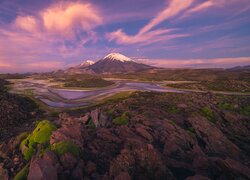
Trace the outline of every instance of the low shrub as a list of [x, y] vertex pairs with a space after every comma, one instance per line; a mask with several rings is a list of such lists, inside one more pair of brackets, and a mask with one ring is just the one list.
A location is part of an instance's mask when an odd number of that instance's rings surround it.
[[115, 117], [117, 118], [113, 119], [113, 124], [118, 125], [126, 125], [128, 122], [129, 116], [128, 118], [128, 114], [129, 113], [125, 112], [119, 117]]
[[26, 180], [28, 175], [29, 169], [27, 164], [26, 166], [19, 171], [14, 178], [14, 180]]
[[215, 116], [212, 110], [208, 107], [203, 107], [201, 110], [201, 114], [209, 120], [210, 122], [215, 123], [216, 121]]

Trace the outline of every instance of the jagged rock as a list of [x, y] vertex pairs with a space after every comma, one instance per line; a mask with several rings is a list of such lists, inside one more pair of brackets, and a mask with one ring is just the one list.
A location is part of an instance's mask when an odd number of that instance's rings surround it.
[[10, 151], [10, 150], [7, 144], [6, 143], [2, 143], [1, 145], [0, 143], [0, 157], [4, 159], [7, 158]]
[[8, 171], [2, 167], [1, 163], [0, 165], [0, 179], [3, 180], [9, 180], [9, 178]]
[[59, 116], [58, 121], [57, 119], [56, 124], [58, 124], [59, 125], [64, 123], [69, 117], [69, 115], [68, 114], [63, 112], [64, 113], [60, 113]]
[[64, 126], [58, 129], [52, 133], [50, 140], [50, 144], [52, 144], [52, 145], [58, 142], [65, 141], [70, 141], [77, 145], [81, 148], [82, 148], [83, 144], [82, 130], [82, 126], [79, 124], [77, 123], [72, 124], [74, 125], [68, 126]]
[[201, 151], [199, 147], [195, 147], [197, 148], [196, 151], [197, 151], [194, 155], [194, 145], [197, 144], [197, 143], [193, 137], [188, 134], [188, 132], [176, 125], [168, 122], [164, 123], [162, 123], [162, 128], [164, 128], [164, 130], [161, 135], [165, 138], [165, 142], [163, 152], [165, 155], [173, 159], [180, 161], [185, 162], [189, 164], [192, 163], [192, 160], [198, 152], [201, 153]]
[[97, 130], [97, 137], [104, 140], [104, 141], [108, 142], [121, 143], [121, 142], [120, 138], [119, 138], [111, 133], [108, 129], [104, 128], [101, 128]]
[[172, 179], [173, 177], [165, 165], [165, 164], [161, 158], [161, 155], [152, 145], [148, 144], [148, 145], [142, 148], [135, 149], [133, 150], [135, 155], [134, 155], [136, 163], [136, 172], [135, 179], [165, 179], [167, 178]]
[[99, 121], [101, 127], [106, 127], [108, 123], [108, 118], [105, 114], [101, 113], [100, 112]]
[[140, 135], [146, 139], [151, 142], [153, 141], [153, 137], [151, 135], [145, 128], [145, 126], [139, 125], [141, 126], [136, 126], [136, 132], [140, 134]]
[[54, 166], [58, 164], [58, 159], [56, 155], [56, 154], [51, 151], [46, 151], [43, 156], [43, 160], [47, 161], [48, 162]]
[[121, 152], [121, 154], [119, 155], [111, 161], [109, 172], [110, 177], [113, 178], [119, 176], [121, 173], [126, 172], [131, 172], [129, 173], [133, 174], [135, 170], [135, 160], [132, 152], [127, 149], [123, 149]]
[[189, 177], [184, 180], [210, 180], [210, 178], [200, 175], [194, 175], [196, 176]]
[[131, 179], [130, 175], [126, 172], [123, 172], [119, 174], [114, 180], [131, 180]]
[[81, 160], [80, 160], [77, 165], [76, 167], [72, 172], [71, 179], [78, 180], [83, 180], [84, 178], [83, 174], [84, 166], [84, 162]]
[[226, 155], [230, 157], [237, 158], [239, 157], [239, 148], [234, 144], [230, 141], [227, 138], [219, 129], [205, 118], [201, 116], [196, 116], [188, 119], [188, 122], [190, 122], [196, 133], [200, 139], [203, 143], [203, 147], [206, 151], [206, 152], [211, 154], [209, 155]]
[[98, 109], [94, 109], [96, 110], [91, 111], [91, 118], [93, 122], [95, 125], [95, 127], [99, 127], [99, 118], [100, 110]]
[[83, 124], [87, 124], [90, 119], [90, 114], [88, 113], [86, 114], [85, 115], [85, 116], [79, 118], [78, 121]]
[[222, 160], [224, 159], [218, 159], [215, 161], [216, 163], [220, 168], [224, 174], [224, 176], [225, 176], [229, 179], [243, 178], [250, 179], [250, 168], [246, 166], [235, 160], [227, 158], [228, 159]]
[[29, 172], [28, 176], [28, 180], [53, 180], [57, 179], [57, 168], [50, 163], [50, 162], [40, 158], [34, 157], [33, 157], [30, 164]]
[[14, 165], [16, 165], [20, 164], [20, 159], [18, 155], [15, 155], [13, 161]]
[[86, 167], [85, 168], [85, 172], [89, 175], [90, 175], [96, 172], [96, 164], [91, 161], [88, 161]]
[[63, 167], [66, 169], [70, 170], [74, 168], [77, 162], [77, 160], [74, 155], [70, 154], [72, 153], [66, 152], [68, 153], [64, 153], [60, 158], [60, 161]]
[[68, 117], [69, 119], [69, 115], [66, 113], [63, 112], [59, 114], [59, 119], [63, 121], [67, 119]]

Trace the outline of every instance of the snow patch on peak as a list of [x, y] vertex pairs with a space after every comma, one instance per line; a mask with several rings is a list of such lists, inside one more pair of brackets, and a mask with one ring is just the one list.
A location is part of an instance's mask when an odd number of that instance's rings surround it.
[[80, 66], [92, 65], [96, 62], [89, 60], [86, 61], [80, 64]]
[[109, 54], [102, 59], [107, 59], [115, 61], [115, 60], [118, 61], [124, 62], [129, 61], [133, 61], [131, 59], [119, 53], [113, 53]]

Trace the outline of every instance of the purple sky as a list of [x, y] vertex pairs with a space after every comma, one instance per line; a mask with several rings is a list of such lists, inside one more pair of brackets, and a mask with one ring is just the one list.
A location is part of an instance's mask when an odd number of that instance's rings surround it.
[[229, 67], [250, 64], [250, 0], [122, 0], [96, 0], [68, 1], [44, 0], [40, 1], [28, 0], [0, 0], [0, 73], [13, 72], [46, 71], [72, 66], [87, 60], [97, 60], [112, 52], [118, 52], [141, 62], [162, 67]]

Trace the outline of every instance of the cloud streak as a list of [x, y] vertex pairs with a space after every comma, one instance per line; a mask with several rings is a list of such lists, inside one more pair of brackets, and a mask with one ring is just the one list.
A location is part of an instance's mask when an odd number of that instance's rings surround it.
[[171, 1], [170, 1], [169, 5], [154, 18], [145, 26], [139, 31], [139, 34], [143, 34], [154, 28], [154, 27], [158, 25], [164, 21], [174, 16], [179, 14], [182, 11], [186, 9], [192, 4], [194, 0], [181, 0], [183, 1], [177, 0], [173, 0]]
[[168, 20], [168, 19], [177, 15], [181, 12], [186, 9], [192, 4], [194, 0], [182, 0], [184, 1], [176, 0], [171, 0], [167, 7], [156, 15], [150, 22], [140, 29], [140, 31], [135, 35], [128, 35], [121, 29], [118, 30], [110, 33], [106, 35], [109, 41], [114, 41], [119, 44], [127, 44], [125, 45], [132, 44], [149, 45], [157, 42], [166, 41], [172, 39], [189, 36], [190, 35], [184, 34], [173, 34], [173, 29], [161, 29], [151, 30], [154, 28], [158, 25], [164, 21]]
[[236, 58], [224, 58], [204, 59], [185, 59], [187, 60], [181, 59], [138, 59], [137, 61], [145, 63], [156, 67], [169, 68], [230, 68], [236, 66], [245, 65], [249, 65], [250, 63], [250, 57], [238, 57]]

